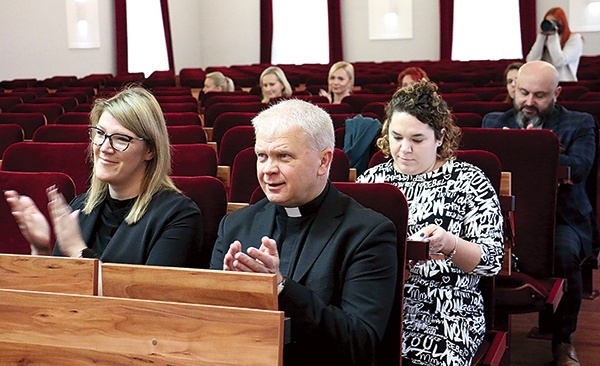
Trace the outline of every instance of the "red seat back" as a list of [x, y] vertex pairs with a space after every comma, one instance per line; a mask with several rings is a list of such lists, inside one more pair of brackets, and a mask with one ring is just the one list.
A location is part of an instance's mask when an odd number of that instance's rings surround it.
[[6, 171], [35, 172], [61, 172], [69, 175], [75, 184], [76, 194], [84, 193], [87, 189], [90, 176], [92, 169], [91, 163], [88, 158], [89, 146], [89, 142], [71, 142], [67, 143], [59, 142], [21, 142], [10, 145], [4, 153], [1, 170]]
[[212, 176], [216, 177], [217, 169], [217, 155], [214, 148], [206, 144], [172, 144], [172, 171], [170, 175], [175, 176]]
[[200, 268], [208, 268], [213, 249], [217, 236], [219, 223], [227, 211], [227, 195], [225, 186], [218, 178], [207, 176], [185, 177], [177, 176], [173, 176], [172, 179], [177, 187], [197, 204], [202, 213], [204, 237], [200, 257], [201, 259]]
[[50, 125], [45, 125], [38, 128], [35, 132], [32, 140], [35, 142], [88, 142], [89, 140], [88, 125], [69, 125], [54, 124]]

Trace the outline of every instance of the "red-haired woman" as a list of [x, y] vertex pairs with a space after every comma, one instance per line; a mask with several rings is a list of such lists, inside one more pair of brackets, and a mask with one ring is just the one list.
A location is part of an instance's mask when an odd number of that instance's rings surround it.
[[429, 78], [427, 74], [422, 68], [418, 67], [408, 67], [399, 73], [397, 78], [398, 86], [399, 88], [403, 88], [411, 86], [424, 79], [429, 82]]
[[559, 72], [560, 81], [577, 81], [577, 71], [582, 53], [583, 43], [583, 38], [580, 34], [571, 32], [566, 15], [563, 9], [559, 7], [555, 7], [548, 10], [540, 27], [541, 28], [535, 42], [526, 58], [527, 61], [540, 60], [546, 61], [554, 65]]

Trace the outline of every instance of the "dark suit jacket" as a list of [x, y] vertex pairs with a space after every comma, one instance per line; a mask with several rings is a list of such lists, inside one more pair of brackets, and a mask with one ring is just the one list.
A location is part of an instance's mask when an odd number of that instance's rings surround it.
[[[593, 229], [591, 225], [592, 206], [585, 190], [586, 181], [594, 161], [596, 152], [595, 122], [593, 116], [588, 113], [572, 111], [568, 110], [562, 106], [556, 105], [554, 111], [545, 118], [542, 128], [552, 130], [558, 137], [560, 145], [559, 165], [571, 166], [571, 179], [574, 184], [563, 184], [558, 188], [557, 199], [557, 215], [578, 231], [583, 240], [585, 253], [589, 254], [592, 249], [592, 237]], [[514, 109], [504, 112], [495, 112], [489, 113], [483, 117], [482, 127], [493, 128], [519, 128], [514, 116]]]
[[[191, 199], [172, 190], [165, 190], [155, 194], [146, 212], [138, 223], [131, 226], [123, 221], [99, 259], [105, 262], [187, 267], [199, 267], [200, 251], [202, 245], [203, 229], [202, 215], [198, 207]], [[89, 243], [96, 228], [103, 204], [96, 206], [89, 216], [80, 212], [79, 219], [84, 242]], [[76, 197], [71, 203], [73, 210], [82, 209], [87, 195], [83, 194]], [[61, 255], [57, 244], [54, 248], [54, 255]]]
[[[398, 266], [397, 262], [395, 226], [390, 220], [380, 214], [365, 208], [330, 185], [327, 195], [319, 210], [306, 240], [292, 276], [286, 280], [285, 288], [279, 296], [279, 307], [291, 320], [291, 343], [284, 347], [284, 365], [369, 365], [373, 363], [376, 348], [384, 333], [393, 303]], [[276, 211], [276, 205], [264, 199], [258, 203], [234, 212], [222, 219], [211, 262], [211, 269], [222, 269], [224, 256], [233, 240], [240, 240], [245, 252], [250, 246], [259, 247], [263, 236], [273, 237]]]

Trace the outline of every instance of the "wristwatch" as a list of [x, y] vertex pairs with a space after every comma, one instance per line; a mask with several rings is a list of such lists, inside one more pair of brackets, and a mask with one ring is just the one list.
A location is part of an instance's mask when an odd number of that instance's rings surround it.
[[283, 290], [285, 286], [286, 278], [287, 277], [283, 277], [281, 282], [277, 285], [277, 294], [279, 295]]

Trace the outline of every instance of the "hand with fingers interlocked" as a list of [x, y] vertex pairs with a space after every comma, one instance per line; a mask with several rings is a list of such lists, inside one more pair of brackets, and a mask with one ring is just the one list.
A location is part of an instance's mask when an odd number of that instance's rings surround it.
[[264, 236], [261, 240], [261, 245], [258, 249], [254, 247], [250, 247], [246, 253], [242, 253], [242, 246], [240, 242], [236, 240], [230, 246], [224, 257], [223, 269], [231, 271], [251, 272], [260, 273], [277, 274], [277, 284], [282, 281], [283, 277], [279, 270], [279, 256], [277, 248], [277, 244], [274, 239]]

